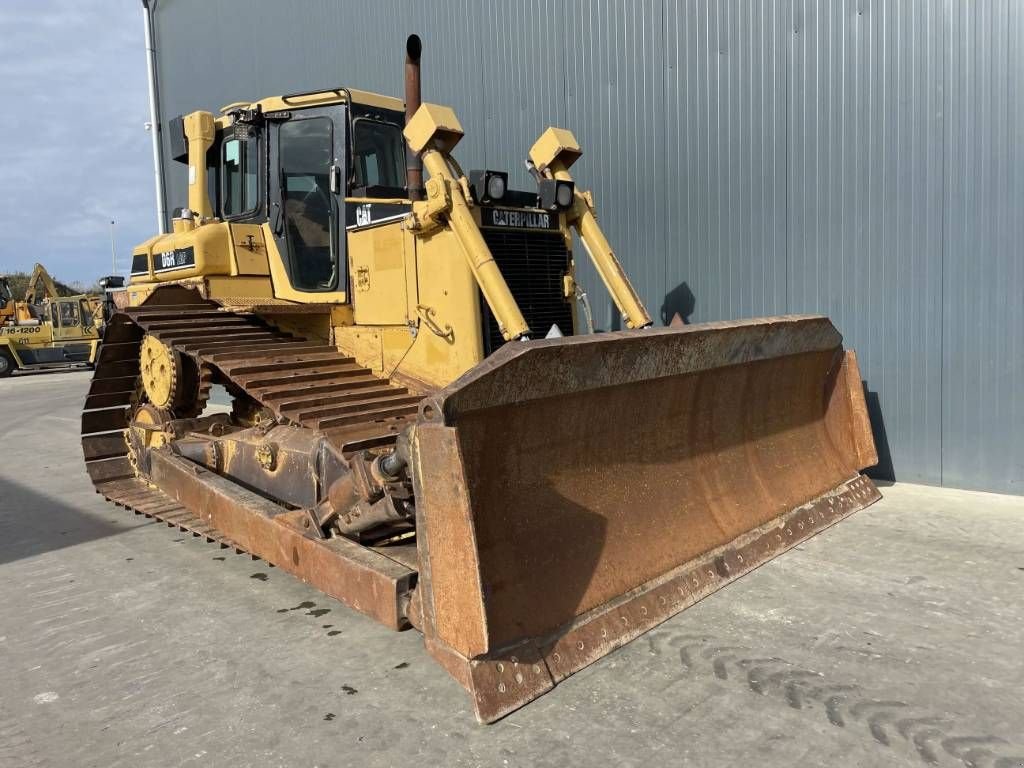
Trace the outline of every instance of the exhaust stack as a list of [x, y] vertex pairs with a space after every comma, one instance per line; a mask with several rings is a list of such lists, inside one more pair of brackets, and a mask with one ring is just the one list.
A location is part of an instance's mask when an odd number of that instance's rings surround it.
[[[420, 38], [413, 33], [407, 38], [406, 45], [405, 74], [405, 120], [406, 126], [421, 105], [421, 73], [420, 60], [422, 45]], [[420, 156], [407, 144], [406, 174], [407, 178], [407, 190], [409, 198], [414, 201], [424, 199], [422, 162]]]

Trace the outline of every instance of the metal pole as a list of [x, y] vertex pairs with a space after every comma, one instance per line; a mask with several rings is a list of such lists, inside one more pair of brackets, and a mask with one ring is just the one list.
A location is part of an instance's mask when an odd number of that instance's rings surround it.
[[167, 233], [166, 218], [167, 211], [164, 190], [164, 172], [161, 145], [161, 136], [157, 86], [156, 55], [152, 19], [152, 12], [158, 0], [142, 0], [144, 12], [144, 28], [146, 43], [148, 91], [149, 95], [149, 130], [151, 135], [158, 224], [159, 234]]
[[114, 230], [115, 220], [110, 220], [110, 237], [111, 245], [112, 267], [112, 274], [117, 275], [117, 265]]

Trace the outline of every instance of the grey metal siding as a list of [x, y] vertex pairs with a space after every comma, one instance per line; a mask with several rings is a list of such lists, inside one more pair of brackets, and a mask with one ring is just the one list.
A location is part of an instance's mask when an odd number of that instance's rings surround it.
[[1024, 10], [1024, 4], [1013, 0], [1007, 2], [949, 3], [945, 34], [949, 52], [949, 73], [943, 111], [947, 117], [945, 151], [945, 209], [943, 276], [944, 281], [942, 451], [943, 482], [956, 486], [1024, 493], [1024, 209]]
[[[277, 3], [234, 0], [159, 0], [156, 26], [163, 118], [232, 101], [336, 84], [400, 95], [402, 42], [414, 30], [425, 39], [424, 98], [454, 106], [468, 133], [457, 153], [464, 167], [505, 168], [519, 187], [528, 184], [522, 161], [534, 139], [549, 123], [572, 128], [586, 151], [575, 176], [594, 191], [602, 220], [649, 311], [662, 323], [679, 311], [689, 322], [794, 312], [827, 312], [859, 355], [883, 462], [878, 472], [909, 480], [1024, 494], [1024, 302], [1022, 298], [1024, 223], [1024, 2], [1020, 0], [832, 0], [636, 0], [525, 0], [515, 3], [466, 0]], [[617, 328], [617, 315], [585, 258], [580, 271], [600, 328]], [[183, 173], [168, 183], [171, 206], [184, 201]]]
[[942, 63], [933, 44], [941, 38], [942, 0], [919, 0], [884, 3], [850, 2], [825, 5], [809, 0], [793, 4], [789, 102], [788, 309], [829, 314], [858, 353], [874, 411], [876, 434], [900, 479], [937, 483], [941, 478], [941, 409], [942, 245]]

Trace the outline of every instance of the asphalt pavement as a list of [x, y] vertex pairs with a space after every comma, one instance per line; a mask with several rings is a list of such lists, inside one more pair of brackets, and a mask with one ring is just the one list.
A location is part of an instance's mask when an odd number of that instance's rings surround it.
[[477, 725], [465, 693], [424, 651], [417, 632], [392, 633], [272, 567], [111, 506], [93, 492], [83, 468], [78, 443], [78, 415], [90, 373], [73, 372], [15, 376], [0, 383], [0, 767], [348, 766], [957, 766], [1010, 768], [1024, 762], [1024, 498], [897, 484], [881, 488], [884, 499], [736, 582], [557, 686], [553, 691], [494, 725]]

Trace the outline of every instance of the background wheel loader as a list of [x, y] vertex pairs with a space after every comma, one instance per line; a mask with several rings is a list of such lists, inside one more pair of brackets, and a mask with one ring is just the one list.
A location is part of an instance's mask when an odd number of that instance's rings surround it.
[[[15, 300], [10, 279], [0, 275], [0, 377], [8, 376], [16, 370], [37, 370], [63, 368], [78, 365], [90, 365], [95, 362], [105, 319], [113, 308], [104, 299], [88, 294], [63, 295], [43, 265], [36, 264], [28, 282], [23, 300]], [[108, 283], [112, 286], [124, 278], [106, 277], [100, 281], [105, 289]]]
[[[825, 317], [793, 316], [655, 329], [599, 226], [591, 195], [577, 188], [568, 170], [583, 153], [570, 131], [549, 127], [528, 152], [534, 189], [513, 191], [501, 170], [462, 171], [452, 153], [464, 134], [451, 108], [419, 102], [419, 38], [407, 41], [405, 101], [347, 88], [292, 94], [186, 115], [170, 124], [175, 157], [189, 166], [189, 206], [175, 211], [172, 231], [135, 249], [126, 307], [111, 319], [82, 417], [83, 453], [96, 490], [118, 505], [260, 557], [394, 629], [418, 628], [429, 652], [470, 693], [478, 719], [492, 722], [552, 688], [556, 683], [739, 576], [880, 497], [859, 470], [876, 462], [855, 356]], [[576, 298], [574, 233], [621, 312], [628, 331], [578, 335], [587, 321]], [[223, 385], [234, 399], [231, 414], [203, 412], [212, 385]]]

